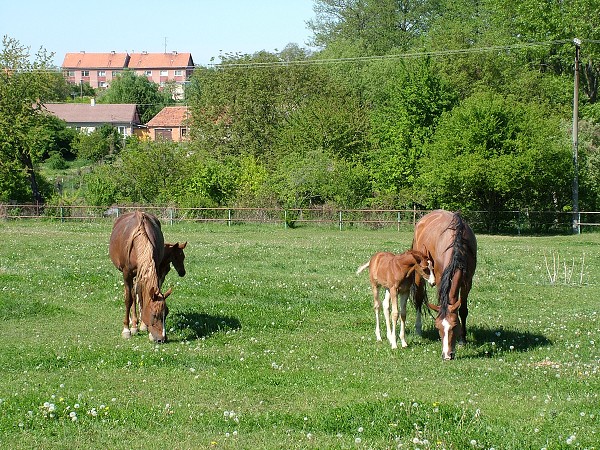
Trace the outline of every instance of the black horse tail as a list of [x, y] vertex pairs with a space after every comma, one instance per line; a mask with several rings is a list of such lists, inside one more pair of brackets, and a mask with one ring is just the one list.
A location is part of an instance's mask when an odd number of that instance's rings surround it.
[[466, 244], [464, 240], [464, 234], [466, 227], [465, 223], [459, 214], [455, 213], [452, 221], [447, 230], [454, 230], [454, 238], [448, 249], [452, 248], [452, 257], [450, 263], [446, 268], [442, 274], [441, 281], [438, 287], [438, 297], [440, 309], [440, 316], [445, 317], [448, 310], [450, 299], [450, 292], [452, 285], [452, 281], [455, 273], [458, 269], [464, 273], [467, 268], [467, 251]]

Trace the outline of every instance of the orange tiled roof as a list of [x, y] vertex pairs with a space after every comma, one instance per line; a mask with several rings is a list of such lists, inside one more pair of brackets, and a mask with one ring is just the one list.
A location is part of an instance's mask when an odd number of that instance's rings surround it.
[[62, 65], [63, 69], [78, 68], [116, 68], [121, 69], [126, 68], [129, 60], [129, 55], [126, 53], [116, 53], [112, 52], [106, 53], [92, 53], [81, 52], [77, 53], [68, 53], [66, 54]]
[[164, 108], [150, 120], [147, 124], [148, 127], [177, 127], [186, 126], [189, 115], [189, 111], [188, 107], [176, 106], [168, 106]]
[[193, 67], [194, 64], [192, 58], [191, 53], [180, 53], [176, 52], [168, 53], [131, 53], [128, 67], [132, 69], [170, 68], [180, 68]]

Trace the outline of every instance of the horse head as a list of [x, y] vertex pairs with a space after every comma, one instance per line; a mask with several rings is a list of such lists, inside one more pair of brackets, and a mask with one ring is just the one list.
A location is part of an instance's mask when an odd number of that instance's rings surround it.
[[186, 242], [182, 244], [176, 243], [171, 246], [171, 253], [170, 260], [178, 274], [181, 277], [185, 276], [186, 272], [184, 265], [185, 255], [183, 251], [188, 243]]
[[413, 250], [414, 251], [410, 251], [415, 258], [417, 264], [415, 268], [418, 274], [432, 286], [435, 286], [435, 276], [433, 266], [433, 260], [430, 255]]
[[186, 272], [184, 264], [185, 257], [184, 250], [188, 242], [182, 243], [184, 244], [178, 243], [172, 244], [164, 243], [164, 254], [158, 270], [159, 286], [163, 286], [162, 285], [166, 276], [170, 270], [171, 263], [180, 277], [185, 276]]
[[166, 342], [166, 318], [168, 314], [168, 308], [166, 304], [166, 298], [171, 294], [172, 290], [171, 288], [163, 294], [157, 289], [152, 295], [151, 301], [144, 304], [142, 314], [142, 320], [147, 325], [149, 334], [148, 335], [150, 340], [158, 343], [162, 343]]
[[443, 360], [452, 360], [455, 356], [455, 347], [457, 339], [460, 339], [462, 330], [459, 318], [458, 311], [461, 305], [461, 300], [456, 303], [449, 306], [444, 314], [439, 306], [428, 303], [428, 307], [433, 310], [439, 312], [435, 320], [435, 325], [438, 330], [442, 343], [442, 356]]

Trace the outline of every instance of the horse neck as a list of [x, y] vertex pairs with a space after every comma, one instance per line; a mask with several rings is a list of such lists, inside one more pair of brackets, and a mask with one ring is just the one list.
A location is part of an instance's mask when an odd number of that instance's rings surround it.
[[440, 310], [440, 316], [444, 318], [450, 305], [450, 297], [453, 292], [458, 295], [463, 274], [468, 268], [469, 261], [467, 255], [468, 250], [466, 241], [464, 237], [466, 226], [461, 217], [456, 213], [448, 229], [453, 231], [453, 239], [446, 251], [451, 253], [449, 264], [444, 269], [438, 291]]
[[137, 280], [142, 289], [142, 292], [145, 297], [154, 293], [159, 289], [158, 282], [158, 277], [156, 269], [156, 263], [154, 259], [154, 248], [146, 233], [143, 222], [142, 222], [134, 239], [134, 245], [137, 257]]

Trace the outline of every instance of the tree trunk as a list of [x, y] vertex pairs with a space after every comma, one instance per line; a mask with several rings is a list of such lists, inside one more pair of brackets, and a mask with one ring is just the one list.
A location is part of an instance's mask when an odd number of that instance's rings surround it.
[[37, 182], [32, 160], [30, 156], [26, 152], [21, 159], [26, 169], [27, 174], [30, 181], [30, 186], [31, 186], [33, 202], [37, 204], [41, 204], [45, 202], [39, 190], [38, 184]]

